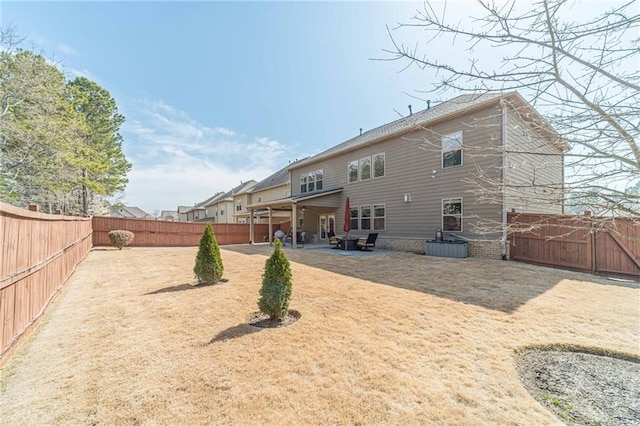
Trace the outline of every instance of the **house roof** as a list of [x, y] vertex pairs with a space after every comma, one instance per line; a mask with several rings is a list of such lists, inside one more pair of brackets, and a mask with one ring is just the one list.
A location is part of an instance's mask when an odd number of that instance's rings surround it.
[[289, 179], [289, 168], [293, 167], [297, 164], [307, 159], [297, 160], [293, 163], [288, 164], [288, 165], [271, 175], [256, 184], [251, 190], [251, 192], [255, 192], [261, 190], [270, 188], [288, 183]]
[[255, 186], [258, 182], [257, 183], [254, 179], [249, 181], [245, 182], [234, 188], [229, 192], [231, 192], [230, 196], [238, 195], [251, 191]]
[[193, 207], [189, 206], [178, 206], [177, 208], [177, 212], [180, 213], [185, 213], [191, 209]]
[[330, 148], [316, 155], [289, 166], [288, 170], [340, 154], [392, 136], [401, 133], [439, 121], [443, 120], [469, 110], [488, 106], [502, 99], [510, 98], [517, 101], [519, 107], [527, 108], [527, 115], [532, 117], [531, 121], [535, 121], [537, 125], [543, 127], [547, 136], [555, 134], [553, 128], [516, 92], [500, 93], [464, 94], [429, 108], [386, 124], [365, 132], [344, 142]]
[[228, 193], [222, 192], [218, 193], [212, 197], [211, 197], [204, 202], [203, 203], [203, 208], [207, 207], [214, 204], [223, 199], [226, 198]]
[[147, 218], [153, 218], [153, 216], [147, 213], [141, 209], [137, 207], [131, 206], [122, 206], [115, 212], [114, 213], [122, 214], [123, 213], [127, 213], [133, 217], [134, 218], [138, 218], [142, 219]]
[[223, 192], [218, 192], [204, 201], [197, 203], [193, 206], [189, 208], [186, 212], [190, 212], [195, 210], [199, 210], [205, 209], [206, 206], [210, 204], [215, 199], [220, 196], [224, 194]]

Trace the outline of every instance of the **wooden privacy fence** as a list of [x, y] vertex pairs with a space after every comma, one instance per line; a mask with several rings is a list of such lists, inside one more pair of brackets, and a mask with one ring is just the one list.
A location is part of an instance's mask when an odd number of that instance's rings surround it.
[[588, 214], [580, 216], [552, 215], [510, 212], [508, 216], [510, 232], [510, 258], [517, 261], [576, 270], [597, 274], [620, 276], [640, 280], [640, 218], [620, 218], [593, 217]]
[[9, 354], [29, 332], [78, 265], [91, 249], [91, 220], [87, 218], [43, 214], [20, 209], [0, 202], [0, 366], [7, 359]]
[[[207, 224], [205, 223], [180, 222], [93, 216], [93, 245], [98, 246], [110, 245], [107, 233], [113, 230], [127, 230], [135, 234], [132, 246], [160, 247], [197, 246]], [[219, 245], [240, 244], [249, 243], [250, 239], [249, 224], [223, 224], [211, 223]], [[254, 224], [255, 242], [262, 242], [265, 236], [269, 234], [268, 224]], [[272, 233], [281, 228], [275, 223], [272, 228]]]

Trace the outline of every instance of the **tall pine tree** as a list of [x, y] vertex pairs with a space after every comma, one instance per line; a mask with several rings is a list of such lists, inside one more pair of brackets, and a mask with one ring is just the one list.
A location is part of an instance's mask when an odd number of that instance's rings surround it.
[[79, 77], [68, 83], [69, 96], [75, 110], [86, 119], [87, 131], [83, 136], [78, 153], [78, 175], [76, 192], [81, 210], [84, 215], [91, 214], [92, 205], [102, 197], [111, 196], [119, 192], [123, 191], [128, 181], [126, 176], [132, 165], [127, 161], [122, 150], [122, 137], [119, 133], [120, 127], [124, 121], [124, 117], [118, 112], [116, 103], [107, 90], [101, 87], [96, 83], [83, 77]]

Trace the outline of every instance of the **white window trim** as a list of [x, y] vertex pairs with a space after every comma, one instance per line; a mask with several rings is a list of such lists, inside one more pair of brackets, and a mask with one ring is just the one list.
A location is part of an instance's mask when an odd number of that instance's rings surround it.
[[[359, 222], [360, 228], [359, 230], [367, 231], [371, 231], [373, 228], [373, 214], [372, 205], [361, 205], [359, 208]], [[369, 216], [368, 218], [364, 218], [362, 214], [362, 209], [364, 208], [368, 208], [369, 210]], [[362, 223], [363, 218], [369, 220], [369, 228], [366, 228], [368, 229], [363, 228]]]
[[[361, 181], [370, 180], [373, 174], [372, 165], [372, 157], [370, 156], [366, 156], [361, 158], [358, 160], [358, 181]], [[363, 178], [362, 175], [362, 162], [368, 159], [369, 161], [369, 178]]]
[[[299, 177], [300, 184], [299, 189], [300, 187], [300, 193], [303, 194], [308, 193], [308, 186], [307, 177], [307, 173], [301, 173]], [[304, 178], [304, 183], [305, 191], [302, 191], [303, 181]]]
[[[441, 146], [440, 165], [442, 170], [449, 169], [457, 167], [460, 167], [464, 165], [464, 146], [463, 131], [461, 130], [449, 134], [443, 135], [441, 139]], [[460, 137], [461, 164], [457, 165], [445, 167], [444, 164], [444, 156], [445, 152], [451, 152], [444, 150], [444, 142], [445, 138], [453, 139], [457, 136], [458, 134]]]
[[[372, 223], [372, 231], [385, 231], [386, 229], [386, 216], [387, 218], [386, 211], [387, 211], [385, 202], [380, 204], [372, 204], [372, 213], [371, 217]], [[375, 219], [377, 218], [383, 218], [384, 220], [384, 225], [383, 229], [376, 230], [375, 227]], [[376, 217], [375, 214], [375, 207], [377, 206], [382, 206], [384, 207], [385, 215], [381, 217]]]
[[[347, 184], [351, 184], [356, 183], [359, 181], [359, 173], [358, 160], [353, 160], [355, 161], [348, 161], [347, 166]], [[350, 166], [352, 163], [356, 163], [356, 179], [353, 181], [350, 180]]]
[[[375, 154], [371, 156], [372, 160], [371, 167], [372, 171], [371, 178], [373, 179], [377, 179], [384, 178], [386, 175], [386, 158], [385, 151], [381, 153]], [[383, 160], [383, 172], [384, 172], [382, 176], [375, 176], [375, 157], [377, 157], [378, 156], [382, 156]]]
[[351, 228], [351, 230], [355, 230], [358, 231], [360, 226], [360, 218], [361, 220], [360, 211], [360, 206], [350, 206], [350, 210], [357, 210], [357, 214], [358, 213], [356, 218], [351, 217], [351, 211], [350, 214], [350, 224], [352, 220], [357, 219], [357, 223], [358, 227], [356, 228]]
[[[315, 180], [316, 186], [315, 184], [316, 190], [316, 191], [320, 191], [324, 189], [324, 173], [323, 169], [318, 169], [314, 172], [315, 174]], [[319, 181], [323, 183], [322, 184], [323, 188], [319, 189], [317, 184]], [[318, 179], [318, 174], [320, 174], [322, 178], [320, 179]]]
[[[300, 194], [314, 193], [320, 190], [317, 187], [317, 183], [318, 181], [317, 176], [318, 172], [321, 172], [322, 176], [321, 182], [323, 182], [323, 188], [324, 186], [324, 168], [320, 169], [317, 169], [313, 171], [308, 172], [300, 173], [299, 177], [300, 179]], [[314, 190], [309, 190], [309, 178], [313, 178]], [[305, 177], [305, 187], [306, 191], [302, 192], [302, 181]], [[287, 197], [290, 195], [286, 195]]]
[[[440, 229], [444, 232], [464, 232], [464, 204], [463, 197], [450, 197], [448, 198], [442, 198], [441, 201], [441, 225]], [[460, 231], [452, 231], [444, 230], [444, 201], [456, 200], [459, 199], [461, 204], [460, 223]], [[386, 209], [385, 212], [386, 214]]]

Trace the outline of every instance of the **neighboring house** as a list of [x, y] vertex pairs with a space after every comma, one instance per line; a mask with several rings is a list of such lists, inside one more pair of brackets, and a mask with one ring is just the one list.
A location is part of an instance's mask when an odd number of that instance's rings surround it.
[[[294, 165], [290, 163], [286, 166], [278, 171], [259, 182], [250, 190], [246, 201], [240, 199], [240, 205], [244, 207], [241, 211], [237, 210], [239, 201], [235, 200], [236, 211], [235, 216], [239, 221], [248, 222], [249, 214], [248, 205], [256, 203], [262, 203], [277, 200], [289, 199], [291, 195], [291, 189], [290, 174], [288, 169]], [[285, 222], [290, 221], [291, 217], [290, 210], [279, 210], [275, 209], [271, 211], [272, 223], [279, 224]], [[269, 219], [269, 210], [267, 208], [253, 211], [254, 223], [268, 223]]]
[[160, 220], [169, 221], [178, 221], [178, 211], [162, 210], [160, 214]]
[[115, 217], [133, 218], [140, 219], [156, 219], [153, 215], [147, 213], [141, 209], [137, 207], [127, 206], [123, 206], [113, 209], [110, 216]]
[[215, 213], [216, 223], [247, 223], [245, 218], [236, 217], [236, 212], [241, 213], [247, 204], [247, 194], [257, 183], [254, 179], [246, 182], [242, 182], [238, 185], [208, 205]]
[[220, 191], [204, 201], [197, 203], [186, 211], [186, 221], [190, 222], [201, 221], [209, 222], [213, 222], [213, 216], [208, 216], [206, 206], [210, 204], [211, 202], [222, 194]]
[[[212, 218], [211, 222], [219, 223], [220, 215], [224, 216], [226, 218], [226, 214], [223, 207], [222, 209], [217, 203], [228, 197], [230, 193], [220, 192], [213, 197], [205, 204], [205, 211], [206, 217]], [[225, 221], [222, 223], [226, 223], [226, 220]]]
[[[305, 231], [317, 240], [326, 240], [332, 231], [339, 235], [344, 234], [345, 200], [350, 199], [350, 235], [364, 236], [372, 232], [379, 233], [376, 247], [422, 252], [425, 240], [433, 238], [437, 229], [469, 239], [469, 253], [473, 256], [498, 257], [506, 254], [506, 212], [513, 208], [523, 211], [546, 213], [562, 213], [562, 203], [547, 203], [562, 191], [563, 173], [563, 152], [568, 148], [551, 127], [518, 93], [464, 95], [366, 132], [319, 154], [290, 166], [291, 196], [281, 200], [259, 201], [255, 198], [248, 207], [251, 213], [267, 209], [289, 211], [294, 232]], [[484, 194], [476, 189], [481, 180], [486, 187]]]
[[187, 220], [187, 213], [191, 208], [191, 206], [178, 206], [177, 209], [178, 218], [177, 220], [181, 222], [186, 222]]

